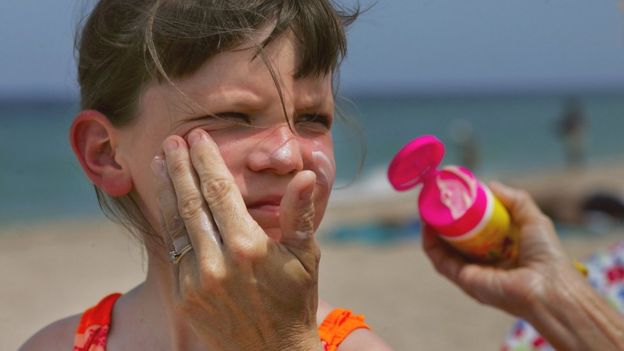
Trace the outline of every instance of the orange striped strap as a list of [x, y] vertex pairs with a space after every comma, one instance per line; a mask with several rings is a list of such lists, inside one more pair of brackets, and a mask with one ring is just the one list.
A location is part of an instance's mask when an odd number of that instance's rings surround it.
[[352, 313], [352, 311], [345, 309], [334, 309], [325, 319], [320, 326], [318, 330], [323, 346], [325, 351], [336, 351], [338, 347], [347, 337], [350, 333], [357, 329], [371, 329], [365, 322], [365, 319], [363, 315], [356, 315]]
[[95, 306], [88, 309], [83, 313], [76, 332], [74, 343], [73, 351], [104, 351], [106, 347], [106, 341], [110, 327], [112, 310], [115, 303], [122, 294], [114, 293], [104, 298]]

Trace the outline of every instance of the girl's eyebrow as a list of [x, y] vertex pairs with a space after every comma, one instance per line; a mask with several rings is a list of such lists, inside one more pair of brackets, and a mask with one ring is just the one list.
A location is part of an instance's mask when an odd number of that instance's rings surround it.
[[334, 107], [334, 102], [333, 98], [329, 99], [325, 98], [323, 94], [316, 92], [303, 96], [299, 96], [296, 102], [298, 112], [299, 111], [312, 111], [328, 109]]
[[225, 105], [231, 105], [245, 107], [262, 105], [266, 102], [267, 97], [263, 96], [252, 89], [239, 87], [232, 88], [220, 88], [215, 91], [193, 92], [188, 95], [195, 101], [203, 105], [216, 105], [220, 106]]
[[268, 97], [258, 94], [251, 90], [237, 87], [232, 89], [221, 89], [214, 91], [191, 92], [187, 94], [191, 109], [187, 114], [197, 115], [202, 113], [204, 114], [222, 112], [230, 112], [226, 110], [234, 110], [241, 109], [254, 111], [263, 109], [271, 103]]
[[202, 89], [198, 91], [193, 91], [185, 92], [185, 97], [183, 103], [188, 107], [181, 111], [172, 127], [176, 128], [185, 123], [201, 120], [225, 112], [237, 112], [242, 111], [248, 113], [252, 113], [261, 110], [270, 104], [266, 96], [259, 95], [254, 90], [237, 86], [232, 88], [221, 88], [219, 87], [215, 90]]

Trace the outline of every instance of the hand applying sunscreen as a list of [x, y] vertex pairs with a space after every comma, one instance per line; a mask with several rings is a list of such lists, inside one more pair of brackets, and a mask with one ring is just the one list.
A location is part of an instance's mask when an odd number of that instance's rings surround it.
[[422, 136], [411, 141], [399, 151], [389, 166], [388, 177], [394, 188], [399, 191], [404, 191], [423, 184], [418, 199], [418, 206], [421, 218], [427, 224], [436, 230], [444, 240], [469, 258], [481, 261], [495, 261], [513, 258], [517, 251], [517, 240], [510, 224], [510, 217], [506, 209], [487, 187], [476, 178], [470, 170], [457, 166], [449, 166], [438, 169], [444, 155], [444, 146], [440, 140], [433, 136]]

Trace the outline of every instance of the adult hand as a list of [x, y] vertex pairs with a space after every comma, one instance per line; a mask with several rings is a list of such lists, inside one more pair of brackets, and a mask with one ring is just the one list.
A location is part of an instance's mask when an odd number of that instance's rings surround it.
[[424, 233], [424, 248], [437, 270], [477, 300], [525, 319], [535, 327], [556, 350], [589, 351], [624, 350], [624, 318], [594, 291], [580, 273], [575, 270], [563, 251], [551, 221], [541, 212], [527, 193], [498, 184], [491, 184], [491, 189], [510, 212], [514, 229], [519, 231], [519, 254], [515, 262], [507, 262], [499, 266], [480, 265], [468, 262], [453, 251], [428, 227]]
[[318, 298], [318, 268], [320, 253], [314, 233], [314, 215], [313, 194], [316, 177], [312, 171], [300, 171], [291, 181], [281, 202], [280, 222], [283, 235], [279, 242], [270, 238], [249, 214], [242, 196], [215, 143], [204, 130], [195, 130], [189, 134], [188, 144], [179, 136], [170, 136], [163, 144], [165, 158], [155, 158], [153, 167], [159, 176], [159, 202], [163, 220], [164, 236], [173, 240], [187, 234], [194, 249], [182, 257], [178, 265], [172, 265], [177, 303], [180, 311], [196, 333], [208, 347], [223, 350], [321, 350], [321, 345], [317, 330], [316, 317]]
[[554, 277], [569, 277], [576, 279], [583, 279], [572, 267], [571, 263], [564, 253], [551, 220], [544, 215], [526, 192], [513, 189], [498, 183], [493, 183], [489, 187], [508, 210], [512, 219], [512, 230], [519, 230], [519, 251], [515, 262], [506, 262], [497, 266], [477, 264], [466, 260], [450, 247], [430, 228], [426, 227], [423, 234], [423, 243], [424, 249], [438, 272], [444, 275], [471, 296], [480, 302], [503, 310], [526, 319], [534, 310], [530, 308], [544, 302], [557, 286]]

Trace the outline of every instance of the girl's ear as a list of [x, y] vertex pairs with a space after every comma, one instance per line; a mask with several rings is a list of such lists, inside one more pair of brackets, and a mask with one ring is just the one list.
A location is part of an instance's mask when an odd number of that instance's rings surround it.
[[117, 153], [119, 132], [104, 115], [97, 111], [87, 110], [79, 113], [72, 124], [70, 131], [70, 141], [73, 150], [86, 174], [93, 183], [100, 189], [110, 196], [117, 197], [127, 195], [132, 189], [133, 185], [130, 170], [126, 163]]

